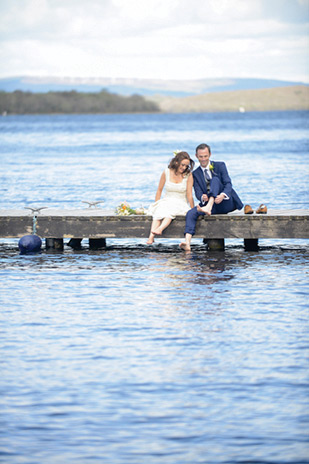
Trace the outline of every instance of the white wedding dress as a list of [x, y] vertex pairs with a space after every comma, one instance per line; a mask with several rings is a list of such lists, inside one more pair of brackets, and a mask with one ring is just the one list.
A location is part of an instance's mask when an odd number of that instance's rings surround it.
[[150, 206], [148, 210], [147, 215], [153, 216], [153, 219], [158, 219], [169, 218], [173, 219], [179, 215], [185, 215], [190, 208], [190, 206], [186, 196], [188, 175], [183, 178], [182, 182], [178, 183], [171, 182], [170, 177], [170, 169], [166, 167], [165, 172], [166, 177], [165, 188], [165, 196]]

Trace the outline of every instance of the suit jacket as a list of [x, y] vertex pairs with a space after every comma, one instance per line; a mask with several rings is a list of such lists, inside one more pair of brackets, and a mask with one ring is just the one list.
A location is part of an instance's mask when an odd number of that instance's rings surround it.
[[[218, 176], [220, 181], [222, 185], [222, 191], [219, 193], [225, 193], [228, 197], [233, 199], [234, 203], [235, 209], [241, 209], [243, 206], [243, 204], [235, 191], [232, 187], [232, 183], [227, 170], [226, 166], [224, 162], [211, 161], [211, 165], [215, 168], [211, 171], [212, 177]], [[203, 194], [207, 194], [207, 186], [202, 168], [200, 166], [195, 170], [193, 172], [194, 183], [193, 185], [195, 193], [197, 199], [201, 202], [201, 198]]]

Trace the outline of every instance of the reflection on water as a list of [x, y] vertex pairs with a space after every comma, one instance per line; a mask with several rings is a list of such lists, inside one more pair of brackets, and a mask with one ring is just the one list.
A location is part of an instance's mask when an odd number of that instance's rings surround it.
[[[79, 252], [66, 247], [63, 252], [45, 251], [29, 256], [19, 254], [17, 240], [4, 240], [0, 239], [1, 372], [0, 389], [0, 461], [10, 464], [102, 464], [228, 464], [241, 463], [296, 464], [309, 462], [308, 432], [308, 241], [261, 240], [260, 252], [245, 252], [239, 241], [228, 241], [225, 252], [206, 252], [201, 240], [193, 240], [192, 254], [180, 252], [177, 241], [161, 239], [152, 248], [137, 240], [109, 240], [106, 250], [89, 250], [87, 242]], [[2, 120], [0, 153], [2, 164], [0, 175], [2, 208], [22, 208], [31, 204], [54, 207], [82, 207], [81, 200], [105, 199], [104, 207], [111, 209], [125, 199], [137, 207], [152, 202], [160, 175], [175, 149], [184, 149], [192, 154], [197, 143], [207, 140], [211, 145], [214, 159], [226, 161], [236, 189], [243, 201], [255, 208], [262, 202], [273, 208], [308, 208], [304, 163], [308, 150], [308, 116], [306, 112], [156, 115], [10, 116]], [[288, 171], [282, 171], [282, 157], [289, 158], [293, 153], [293, 184]]]
[[231, 246], [224, 252], [205, 253], [203, 246], [196, 246], [190, 254], [179, 252], [177, 243], [151, 249], [136, 243], [130, 246], [112, 243], [106, 250], [94, 251], [85, 248], [79, 251], [67, 250], [61, 253], [43, 252], [32, 256], [19, 255], [16, 246], [7, 245], [0, 247], [2, 351], [1, 407], [2, 411], [2, 441], [5, 445], [4, 462], [47, 463], [89, 462], [137, 463], [256, 462], [287, 463], [306, 462], [308, 449], [305, 436], [307, 422], [304, 413], [307, 397], [308, 373], [306, 362], [308, 318], [304, 269], [308, 248], [288, 250], [267, 247], [258, 253], [246, 253], [241, 247]]

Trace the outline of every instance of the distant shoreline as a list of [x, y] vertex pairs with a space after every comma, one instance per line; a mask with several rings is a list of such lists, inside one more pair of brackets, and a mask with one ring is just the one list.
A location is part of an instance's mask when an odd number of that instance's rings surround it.
[[157, 103], [161, 111], [165, 113], [182, 113], [205, 112], [242, 112], [265, 111], [290, 111], [309, 110], [309, 87], [305, 85], [300, 85], [296, 86], [281, 87], [266, 89], [215, 92], [187, 97], [169, 97], [161, 96], [147, 97], [147, 100]]
[[17, 115], [28, 114], [86, 114], [127, 113], [137, 113], [142, 112], [146, 113], [159, 112], [159, 106], [154, 102], [148, 101], [143, 97], [139, 95], [132, 95], [128, 97], [110, 93], [104, 90], [98, 93], [83, 93], [72, 91], [37, 93], [18, 91], [8, 92], [0, 91], [0, 114], [5, 115], [13, 114]]
[[126, 97], [104, 91], [93, 93], [87, 93], [74, 91], [39, 93], [17, 91], [11, 92], [0, 91], [0, 115], [4, 116], [11, 115], [43, 114], [47, 115], [78, 114], [142, 114], [191, 113], [256, 112], [283, 111], [309, 111], [309, 87], [305, 85], [281, 87], [267, 89], [214, 92], [186, 97], [176, 97], [159, 95], [148, 97], [137, 95]]
[[229, 113], [233, 114], [242, 113], [269, 113], [300, 112], [304, 112], [309, 111], [309, 109], [290, 109], [286, 110], [285, 109], [281, 110], [264, 110], [242, 111], [236, 110], [218, 111], [180, 112], [165, 112], [161, 111], [147, 112], [120, 112], [84, 113], [55, 113], [57, 112], [49, 113], [8, 113], [6, 112], [0, 113], [0, 118], [2, 117], [25, 116], [86, 116], [115, 115], [157, 115], [180, 114], [211, 114], [220, 114]]

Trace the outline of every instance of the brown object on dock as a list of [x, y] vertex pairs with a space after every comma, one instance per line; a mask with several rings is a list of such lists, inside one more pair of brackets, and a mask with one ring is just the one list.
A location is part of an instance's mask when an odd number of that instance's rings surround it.
[[256, 211], [257, 214], [267, 214], [267, 206], [263, 204], [261, 204]]
[[251, 206], [249, 205], [245, 205], [244, 210], [244, 214], [253, 214], [254, 212]]
[[[45, 239], [83, 238], [96, 239], [121, 238], [148, 238], [152, 220], [150, 216], [135, 215], [127, 216], [118, 216], [110, 212], [98, 209], [72, 210], [45, 209], [37, 216], [36, 225], [36, 234]], [[257, 240], [261, 238], [272, 239], [288, 238], [293, 239], [309, 239], [308, 221], [309, 215], [309, 210], [268, 210], [268, 215], [246, 215], [242, 212], [235, 212], [224, 215], [201, 216], [197, 222], [195, 238], [218, 239], [233, 238]], [[19, 238], [27, 234], [31, 234], [33, 229], [33, 216], [23, 210], [0, 211], [0, 238]], [[183, 238], [185, 226], [185, 216], [178, 216], [162, 234], [161, 238]], [[100, 242], [92, 242], [93, 247], [105, 245], [104, 239]], [[252, 244], [257, 248], [257, 242], [246, 242]]]

